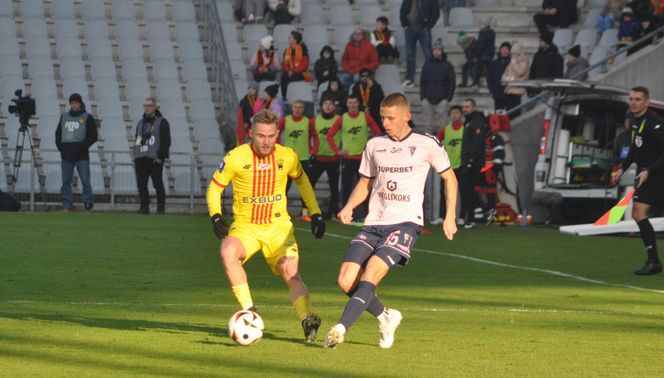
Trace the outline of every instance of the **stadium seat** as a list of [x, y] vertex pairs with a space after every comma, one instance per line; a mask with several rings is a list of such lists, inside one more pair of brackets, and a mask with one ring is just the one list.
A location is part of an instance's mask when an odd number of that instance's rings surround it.
[[142, 58], [128, 58], [122, 60], [122, 76], [127, 82], [128, 85], [131, 79], [136, 79], [138, 78], [143, 79], [147, 79], [147, 72], [146, 68], [145, 63]]
[[218, 161], [223, 152], [223, 145], [218, 138], [204, 138], [199, 143], [199, 152], [210, 155], [206, 157], [201, 156], [204, 162], [214, 162]]
[[95, 58], [91, 59], [90, 64], [90, 71], [92, 79], [94, 80], [102, 78], [109, 78], [116, 79], [116, 70], [115, 63], [110, 59], [104, 57], [102, 58]]
[[124, 62], [124, 60], [138, 59], [143, 60], [144, 58], [144, 52], [143, 48], [140, 43], [137, 39], [125, 39], [119, 41], [118, 49], [118, 53]]
[[249, 51], [255, 51], [258, 47], [260, 40], [269, 34], [264, 24], [248, 24], [244, 26], [243, 36], [243, 40]]
[[[43, 77], [48, 78], [54, 78], [54, 70], [53, 63], [48, 59], [30, 59], [28, 62], [28, 70], [30, 78], [34, 80], [34, 79]], [[22, 74], [22, 69], [20, 60], [16, 59], [13, 64], [11, 60], [7, 61], [5, 57], [0, 57], [0, 72], [2, 72], [2, 76], [7, 75], [4, 70], [13, 65], [17, 65], [12, 68], [19, 69], [13, 74], [20, 75]]]
[[111, 2], [111, 10], [112, 16], [116, 23], [120, 20], [125, 20], [134, 21], [136, 16], [136, 12], [133, 0], [115, 0]]
[[102, 119], [110, 117], [119, 116], [122, 118], [122, 105], [118, 97], [113, 96], [103, 97], [97, 96], [97, 115]]
[[77, 24], [75, 20], [71, 19], [64, 19], [62, 20], [56, 20], [53, 27], [54, 35], [56, 41], [60, 39], [67, 38], [79, 38], [79, 32]]
[[247, 80], [247, 74], [246, 67], [244, 63], [240, 61], [230, 61], [231, 69], [235, 81], [236, 81], [240, 80], [246, 82]]
[[118, 84], [116, 79], [108, 78], [99, 78], [94, 81], [94, 89], [96, 98], [105, 97], [115, 97], [119, 98], [119, 93]]
[[74, 2], [71, 0], [51, 0], [51, 8], [50, 12], [51, 16], [54, 20], [74, 20], [76, 19]]
[[53, 116], [58, 116], [61, 114], [61, 110], [59, 100], [55, 97], [41, 97], [36, 103], [36, 111], [40, 118], [44, 117]]
[[142, 14], [144, 19], [148, 21], [153, 21], [162, 22], [167, 20], [166, 9], [163, 1], [159, 0], [145, 0], [143, 3], [143, 10]]
[[106, 13], [105, 6], [103, 0], [86, 0], [82, 2], [83, 8], [83, 17], [86, 21], [95, 20], [106, 20]]
[[105, 38], [87, 38], [87, 57], [91, 60], [95, 58], [105, 58], [112, 59], [112, 48], [109, 39]]
[[382, 85], [384, 94], [386, 96], [393, 93], [398, 93], [405, 94], [404, 90], [400, 83], [392, 83], [388, 84]]
[[117, 39], [121, 42], [127, 40], [134, 40], [139, 41], [139, 35], [140, 35], [138, 26], [136, 22], [132, 20], [121, 20], [116, 22], [115, 27], [115, 34]]
[[51, 48], [49, 40], [45, 37], [31, 37], [26, 40], [26, 54], [29, 59], [37, 57], [42, 58], [48, 58], [50, 61], [51, 55]]
[[186, 81], [195, 80], [208, 80], [207, 68], [205, 64], [202, 60], [192, 60], [190, 61], [186, 61], [183, 65], [183, 72], [182, 70], [183, 77]]
[[[17, 75], [13, 76], [3, 76], [0, 81], [2, 98], [4, 99], [4, 103], [9, 103], [11, 99], [15, 97], [14, 93], [16, 89], [25, 89], [25, 84], [22, 75]], [[30, 93], [27, 92], [24, 90], [24, 93]]]
[[344, 50], [350, 39], [355, 29], [355, 26], [349, 25], [345, 25], [341, 26], [337, 26], [335, 30], [335, 45], [339, 53], [336, 56], [337, 60], [340, 61]]
[[89, 104], [89, 98], [90, 100], [88, 82], [83, 78], [70, 78], [63, 81], [63, 95], [66, 100], [72, 93], [78, 93], [82, 96], [84, 103]]
[[303, 81], [298, 81], [296, 82], [291, 82], [288, 86], [287, 96], [287, 100], [290, 104], [295, 100], [302, 100], [306, 102], [312, 102], [314, 101], [312, 93], [313, 89], [312, 85]]
[[156, 80], [168, 80], [173, 79], [178, 80], [178, 69], [176, 64], [174, 61], [164, 60], [160, 60], [155, 62], [153, 70], [152, 75]]
[[400, 83], [400, 74], [399, 67], [395, 65], [387, 64], [381, 64], [376, 70], [374, 77], [377, 82], [382, 85], [396, 83]]
[[455, 7], [450, 10], [449, 18], [450, 26], [453, 28], [472, 28], [476, 26], [475, 23], [473, 13], [470, 8], [462, 7]]
[[203, 100], [195, 101], [191, 103], [190, 113], [198, 119], [203, 118], [210, 118], [214, 119], [215, 115], [214, 104], [208, 99], [207, 101]]
[[379, 6], [374, 3], [374, 5], [361, 5], [359, 14], [360, 20], [360, 24], [364, 27], [369, 30], [374, 30], [375, 22], [378, 17], [383, 16], [383, 12]]
[[597, 29], [590, 28], [588, 29], [584, 29], [580, 30], [575, 39], [574, 45], [580, 45], [583, 57], [589, 57], [590, 53], [595, 46], [597, 42]]
[[43, 79], [37, 80], [32, 82], [32, 87], [30, 93], [35, 97], [42, 97], [40, 96], [57, 98], [57, 93], [56, 84], [55, 80]]
[[243, 53], [242, 48], [239, 42], [235, 41], [226, 41], [224, 42], [226, 47], [229, 60], [243, 61]]
[[589, 10], [584, 21], [582, 25], [583, 28], [593, 28], [597, 27], [598, 23], [599, 16], [601, 15], [603, 11], [602, 7], [596, 7], [598, 8], [593, 8]]
[[[277, 82], [273, 81], [263, 81], [259, 82], [259, 89], [258, 91], [259, 95], [264, 92], [264, 89], [269, 86], [274, 84], [278, 84]], [[282, 95], [281, 91], [281, 87], [279, 87], [279, 90], [277, 96], [281, 97]], [[246, 86], [244, 89], [245, 95], [246, 93]]]
[[21, 17], [24, 19], [39, 19], [44, 20], [44, 2], [41, 0], [22, 0], [19, 2], [20, 6]]
[[60, 77], [66, 80], [70, 78], [78, 78], [85, 79], [85, 67], [82, 60], [78, 57], [65, 57], [60, 59]]
[[559, 49], [559, 53], [563, 54], [571, 47], [574, 37], [572, 29], [559, 29], [554, 32], [553, 42]]
[[[100, 130], [103, 137], [107, 142], [111, 139], [117, 139], [112, 142], [110, 147], [116, 147], [112, 149], [126, 150], [128, 147], [126, 136], [126, 127], [122, 115], [112, 114], [103, 117], [98, 115], [101, 119]], [[110, 145], [106, 144], [104, 148], [108, 149]]]
[[149, 44], [150, 58], [153, 62], [161, 60], [174, 61], [174, 57], [173, 48], [172, 44], [170, 40], [156, 40], [158, 41], [153, 41]]
[[[136, 177], [133, 165], [129, 165], [129, 161], [124, 165], [116, 165], [113, 171], [113, 176], [111, 179], [111, 192], [118, 194], [135, 194], [137, 191]], [[127, 157], [127, 154], [116, 154], [116, 156], [120, 156]]]
[[156, 21], [151, 21], [146, 24], [147, 30], [147, 38], [150, 43], [161, 40], [166, 40], [171, 41], [171, 35], [169, 27], [167, 23], [162, 22]]
[[13, 19], [14, 15], [13, 2], [12, 0], [0, 0], [0, 17]]
[[62, 38], [57, 41], [56, 46], [56, 51], [60, 59], [69, 58], [77, 58], [80, 60], [82, 55], [81, 54], [80, 40], [77, 38]]
[[611, 47], [615, 47], [618, 41], [618, 34], [619, 30], [617, 29], [608, 29], [603, 32], [599, 41], [598, 45], [601, 46]]
[[220, 2], [218, 1], [216, 2], [218, 13], [219, 18], [222, 23], [230, 22], [234, 22], [234, 12], [231, 4], [226, 2]]
[[288, 45], [288, 40], [291, 32], [297, 30], [294, 26], [286, 24], [281, 24], [275, 26], [273, 30], [273, 43], [276, 50], [281, 57]]
[[302, 11], [300, 19], [302, 24], [309, 26], [318, 25], [325, 25], [325, 20], [322, 9], [320, 4], [312, 3], [302, 3]]
[[174, 98], [181, 99], [182, 97], [181, 87], [179, 81], [176, 79], [172, 79], [168, 80], [161, 80], [157, 82], [157, 97], [160, 99], [170, 98]]
[[[194, 61], [198, 60], [203, 61], [204, 59], [202, 47], [199, 41], [189, 41], [186, 43], [179, 43], [179, 55], [180, 61], [184, 62], [190, 60], [194, 60]], [[240, 49], [240, 55], [241, 53], [241, 47]], [[239, 44], [236, 45], [239, 46]]]
[[237, 29], [234, 22], [222, 22], [222, 29], [223, 37], [225, 41], [239, 41]]
[[176, 38], [180, 43], [184, 42], [193, 41], [200, 41], [198, 27], [196, 23], [192, 22], [178, 22], [176, 25]]
[[15, 39], [16, 37], [16, 25], [12, 19], [8, 17], [1, 17], [0, 15], [0, 38], [6, 37], [9, 38]]
[[335, 4], [331, 6], [329, 12], [330, 24], [337, 26], [344, 25], [356, 25], [353, 17], [352, 10], [347, 4]]
[[90, 38], [108, 38], [109, 36], [108, 26], [105, 20], [86, 20], [84, 28], [85, 37], [89, 39]]
[[[0, 56], [0, 77], [9, 76], [19, 76], [23, 74], [22, 65], [18, 55], [8, 55], [4, 56]], [[34, 67], [30, 64], [29, 69], [30, 75], [32, 76]], [[45, 76], [44, 72], [40, 72], [41, 76]], [[52, 68], [51, 71], [52, 74]]]
[[48, 38], [48, 33], [46, 24], [43, 19], [26, 19], [23, 23], [23, 37], [27, 39], [28, 38], [33, 37]]
[[186, 92], [187, 98], [191, 101], [192, 99], [205, 98], [211, 98], [211, 89], [208, 80], [191, 80], [187, 82]]
[[181, 0], [175, 0], [172, 4], [172, 13], [173, 19], [177, 22], [185, 22], [196, 23], [196, 16], [194, 7], [191, 1]]
[[19, 56], [20, 50], [17, 41], [15, 37], [7, 36], [2, 36], [0, 39], [0, 53], [3, 55], [14, 55]]
[[497, 0], [475, 0], [475, 6], [480, 8], [483, 7], [496, 7], [499, 5]]
[[[610, 50], [609, 46], [598, 45], [598, 46], [594, 48], [591, 54], [589, 59], [589, 63], [591, 66], [598, 63], [606, 58], [610, 54]], [[602, 73], [606, 72], [606, 63], [590, 70], [588, 74], [590, 78]]]

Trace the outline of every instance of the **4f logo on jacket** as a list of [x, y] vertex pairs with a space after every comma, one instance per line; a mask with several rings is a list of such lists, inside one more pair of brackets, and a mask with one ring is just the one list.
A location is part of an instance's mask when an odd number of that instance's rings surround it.
[[294, 130], [289, 133], [289, 137], [294, 138], [299, 138], [303, 133], [303, 131], [301, 130]]
[[348, 131], [349, 134], [355, 135], [359, 133], [361, 129], [361, 126], [355, 126], [351, 128]]

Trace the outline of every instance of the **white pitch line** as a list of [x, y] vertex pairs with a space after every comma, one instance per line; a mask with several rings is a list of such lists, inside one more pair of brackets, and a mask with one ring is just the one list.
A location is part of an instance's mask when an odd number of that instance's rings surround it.
[[[606, 286], [624, 288], [655, 293], [660, 294], [664, 294], [664, 290], [654, 289], [625, 284], [620, 284], [603, 281], [553, 270], [524, 266], [510, 264], [468, 256], [452, 253], [429, 250], [417, 248], [413, 248], [413, 250], [418, 252], [436, 255], [451, 257], [500, 267], [523, 270], [543, 273], [556, 276], [599, 285]], [[326, 236], [349, 240], [353, 238], [347, 236], [331, 233], [325, 233]], [[308, 230], [300, 228], [295, 228], [299, 231], [308, 231]]]

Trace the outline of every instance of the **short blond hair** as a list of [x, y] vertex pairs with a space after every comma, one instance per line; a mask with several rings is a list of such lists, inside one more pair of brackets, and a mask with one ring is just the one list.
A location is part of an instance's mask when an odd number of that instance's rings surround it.
[[381, 107], [402, 107], [410, 111], [410, 104], [406, 96], [400, 93], [396, 92], [392, 93], [386, 97], [384, 99], [381, 103]]
[[262, 109], [253, 116], [251, 120], [252, 122], [252, 129], [257, 123], [268, 124], [273, 124], [276, 126], [278, 126], [280, 115], [267, 109]]

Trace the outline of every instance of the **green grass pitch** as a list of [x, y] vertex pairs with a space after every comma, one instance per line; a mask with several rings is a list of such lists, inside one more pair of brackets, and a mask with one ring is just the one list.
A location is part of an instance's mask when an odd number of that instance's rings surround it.
[[[404, 318], [392, 350], [380, 350], [377, 321], [365, 313], [346, 336], [346, 342], [334, 351], [323, 348], [322, 341], [306, 346], [297, 317], [290, 306], [287, 290], [280, 278], [272, 275], [259, 254], [246, 265], [253, 296], [267, 327], [262, 341], [250, 347], [237, 347], [227, 335], [227, 320], [238, 308], [222, 272], [216, 240], [207, 217], [179, 215], [151, 216], [111, 213], [82, 214], [0, 213], [0, 376], [327, 376], [331, 377], [470, 376], [664, 376], [664, 275], [637, 277], [630, 272], [645, 260], [640, 238], [612, 237], [583, 238], [560, 235], [557, 230], [542, 228], [495, 227], [460, 230], [453, 242], [444, 241], [439, 231], [419, 238], [409, 267], [393, 270], [377, 290], [384, 304], [401, 310]], [[303, 223], [296, 223], [302, 274], [311, 291], [314, 306], [323, 319], [320, 339], [338, 319], [347, 300], [334, 282], [349, 239], [358, 229], [329, 223], [327, 237], [315, 241]]]

